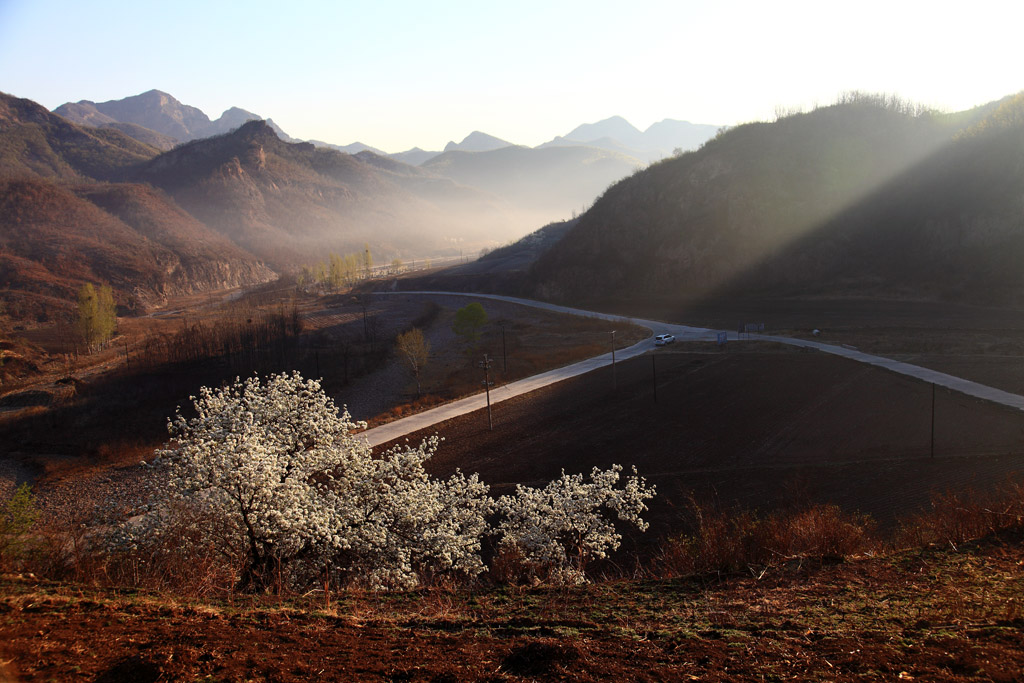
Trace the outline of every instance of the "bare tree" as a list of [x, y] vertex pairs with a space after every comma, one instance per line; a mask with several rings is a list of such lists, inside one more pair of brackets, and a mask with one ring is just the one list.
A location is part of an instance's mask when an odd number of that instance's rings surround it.
[[400, 356], [405, 362], [415, 378], [417, 389], [417, 398], [421, 396], [420, 372], [429, 360], [430, 344], [425, 338], [422, 331], [416, 327], [399, 335], [396, 340], [396, 348]]

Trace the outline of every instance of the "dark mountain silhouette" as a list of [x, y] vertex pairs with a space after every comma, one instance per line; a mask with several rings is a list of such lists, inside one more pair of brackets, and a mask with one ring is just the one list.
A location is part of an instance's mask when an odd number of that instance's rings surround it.
[[1018, 264], [1024, 255], [1024, 220], [1019, 207], [1024, 181], [1024, 95], [953, 116], [924, 113], [907, 104], [882, 97], [850, 95], [838, 104], [768, 123], [745, 124], [720, 135], [697, 151], [648, 167], [610, 188], [555, 247], [539, 258], [529, 285], [535, 295], [571, 301], [708, 296], [719, 293], [799, 295], [803, 294], [893, 296], [1024, 302], [1024, 278]]
[[512, 146], [512, 143], [503, 140], [479, 131], [475, 131], [471, 133], [458, 144], [451, 140], [445, 147], [444, 152], [456, 151], [475, 152], [485, 152]]
[[[98, 103], [83, 101], [61, 105], [53, 112], [71, 121], [84, 125], [99, 126], [112, 123], [128, 123], [143, 127], [178, 141], [187, 141], [226, 133], [239, 127], [248, 121], [262, 119], [258, 115], [236, 107], [229, 108], [216, 120], [212, 120], [198, 108], [183, 104], [167, 93], [157, 90], [151, 90], [139, 95]], [[292, 140], [269, 119], [268, 124], [282, 139]]]

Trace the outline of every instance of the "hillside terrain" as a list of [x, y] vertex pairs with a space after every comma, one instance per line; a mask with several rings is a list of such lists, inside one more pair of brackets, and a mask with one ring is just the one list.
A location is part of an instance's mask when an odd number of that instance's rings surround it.
[[81, 127], [53, 114], [37, 103], [0, 93], [0, 177], [39, 177], [63, 180], [100, 180], [107, 181], [123, 179], [134, 168], [160, 154], [160, 150], [147, 144], [142, 143], [114, 128]]
[[[30, 101], [4, 95], [0, 97], [0, 175], [6, 187], [2, 232], [6, 311], [10, 317], [48, 319], [56, 308], [67, 310], [74, 291], [87, 280], [113, 285], [120, 306], [139, 311], [167, 296], [262, 282], [277, 272], [322, 259], [328, 251], [361, 251], [365, 244], [382, 257], [434, 252], [505, 239], [519, 229], [523, 219], [497, 197], [365, 151], [361, 157], [282, 141], [265, 121], [246, 122], [234, 132], [185, 144], [164, 152], [120, 132], [139, 126], [90, 118], [102, 128], [75, 124]], [[166, 140], [146, 129], [139, 129], [161, 147]], [[179, 117], [190, 122], [187, 107]], [[103, 188], [96, 181], [115, 183]]]
[[256, 258], [181, 209], [169, 196], [149, 186], [126, 182], [161, 151], [124, 135], [115, 128], [92, 128], [73, 124], [32, 102], [0, 94], [0, 271], [6, 315], [18, 319], [51, 320], [57, 312], [69, 312], [77, 289], [86, 282], [111, 284], [123, 310], [143, 311], [170, 296], [258, 283], [270, 279], [275, 274]]
[[1024, 659], [1020, 598], [1023, 552], [1019, 533], [949, 548], [905, 552], [832, 564], [792, 561], [788, 569], [722, 579], [625, 580], [574, 588], [508, 588], [454, 592], [437, 589], [387, 596], [344, 594], [287, 599], [276, 596], [255, 600], [185, 600], [142, 591], [107, 591], [76, 585], [4, 578], [0, 651], [11, 679], [26, 680], [218, 680], [458, 681], [711, 681], [822, 680], [1017, 681]]
[[956, 115], [924, 113], [897, 101], [855, 95], [836, 105], [766, 123], [749, 124], [724, 132], [697, 151], [653, 165], [610, 187], [563, 240], [539, 259], [526, 289], [535, 296], [570, 301], [673, 299], [721, 294], [824, 295], [937, 298], [1009, 303], [1021, 301], [1023, 281], [1017, 264], [1024, 255], [1024, 231], [1020, 210], [1024, 145], [1019, 113], [1024, 95]]
[[6, 312], [13, 317], [46, 320], [58, 311], [70, 312], [78, 288], [87, 283], [108, 283], [119, 293], [118, 300], [126, 310], [141, 312], [161, 302], [165, 297], [257, 283], [274, 277], [272, 270], [174, 205], [166, 196], [142, 184], [86, 184], [62, 185], [43, 180], [0, 180], [0, 285], [5, 290]]
[[[367, 152], [354, 156], [304, 143], [283, 143], [264, 121], [252, 121], [230, 134], [185, 143], [149, 162], [135, 177], [165, 190], [187, 211], [278, 269], [287, 269], [322, 258], [324, 251], [354, 251], [368, 243], [375, 254], [394, 255], [443, 249], [450, 239], [479, 242], [511, 232], [510, 211], [494, 197]], [[478, 217], [489, 213], [492, 218], [486, 225]]]

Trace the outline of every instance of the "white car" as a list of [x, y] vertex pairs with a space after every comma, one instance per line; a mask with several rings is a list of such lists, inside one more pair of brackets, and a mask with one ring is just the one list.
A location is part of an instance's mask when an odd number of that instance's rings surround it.
[[661, 334], [654, 337], [654, 342], [656, 346], [663, 346], [667, 344], [671, 343], [675, 341], [674, 335], [668, 334]]

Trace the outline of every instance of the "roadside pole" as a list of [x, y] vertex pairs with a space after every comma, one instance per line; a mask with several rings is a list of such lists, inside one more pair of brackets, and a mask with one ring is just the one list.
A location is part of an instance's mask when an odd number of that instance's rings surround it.
[[611, 342], [612, 364], [613, 385], [613, 389], [617, 389], [616, 363], [615, 354], [615, 338], [616, 330], [611, 330]]
[[930, 441], [930, 456], [933, 460], [935, 456], [935, 401], [936, 387], [935, 383], [932, 383], [931, 388], [932, 388], [931, 397], [931, 418]]
[[654, 400], [656, 404], [658, 401], [657, 390], [656, 367], [656, 357], [653, 353], [651, 356], [652, 362], [652, 380]]
[[486, 398], [489, 430], [493, 431], [493, 426], [491, 404], [489, 394], [489, 387], [491, 383], [489, 379], [489, 371], [492, 360], [484, 353], [484, 358], [478, 365], [484, 369], [484, 382]]

